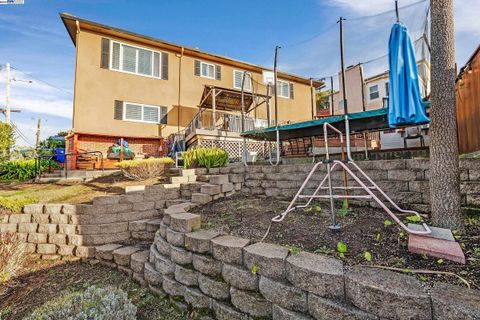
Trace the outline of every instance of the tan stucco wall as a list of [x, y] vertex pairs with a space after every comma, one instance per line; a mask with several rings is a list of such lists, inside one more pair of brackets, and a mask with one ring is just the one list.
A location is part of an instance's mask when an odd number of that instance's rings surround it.
[[[150, 137], [157, 136], [166, 136], [177, 131], [178, 119], [178, 105], [181, 105], [180, 127], [187, 125], [196, 113], [198, 108], [205, 84], [233, 88], [233, 70], [241, 70], [227, 65], [222, 65], [222, 80], [215, 80], [194, 76], [194, 58], [186, 55], [180, 58], [180, 54], [169, 52], [169, 61], [168, 80], [164, 80], [136, 75], [100, 68], [101, 44], [102, 35], [87, 31], [82, 31], [78, 34], [77, 45], [77, 61], [75, 79], [75, 87], [73, 129], [77, 132], [117, 135]], [[168, 125], [162, 125], [114, 120], [114, 100], [134, 102], [168, 107]], [[311, 105], [310, 86], [299, 83], [294, 83], [294, 99], [279, 98], [279, 122], [311, 120]], [[257, 111], [256, 117], [266, 119], [266, 108], [264, 103]], [[258, 73], [252, 73], [253, 79], [262, 83], [262, 74]], [[133, 43], [132, 44], [168, 53], [166, 50]], [[267, 89], [263, 86], [258, 86], [256, 92], [265, 94]], [[178, 100], [179, 88], [179, 78], [181, 78], [180, 87], [180, 104]], [[273, 118], [273, 97], [271, 101]], [[109, 37], [122, 42], [130, 42]], [[180, 65], [181, 59], [181, 75], [179, 75]]]

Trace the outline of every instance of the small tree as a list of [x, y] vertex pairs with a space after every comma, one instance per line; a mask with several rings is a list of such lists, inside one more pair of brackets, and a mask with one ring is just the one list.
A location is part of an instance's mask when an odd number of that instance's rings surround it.
[[14, 144], [14, 135], [12, 126], [8, 124], [1, 122], [0, 123], [0, 162], [6, 161], [9, 160], [10, 155], [10, 151]]

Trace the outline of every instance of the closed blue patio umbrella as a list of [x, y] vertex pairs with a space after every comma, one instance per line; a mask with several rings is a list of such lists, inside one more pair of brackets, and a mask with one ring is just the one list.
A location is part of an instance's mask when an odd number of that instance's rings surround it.
[[389, 89], [388, 116], [389, 126], [393, 128], [401, 126], [427, 123], [430, 121], [426, 114], [420, 93], [418, 72], [413, 45], [410, 38], [407, 27], [401, 23], [396, 23], [392, 28], [389, 41], [389, 64], [390, 68], [389, 77]]

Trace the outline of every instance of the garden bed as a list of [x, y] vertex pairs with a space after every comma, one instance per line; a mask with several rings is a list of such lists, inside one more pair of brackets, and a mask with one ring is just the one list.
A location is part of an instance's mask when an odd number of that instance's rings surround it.
[[30, 260], [25, 267], [23, 274], [16, 278], [14, 283], [10, 283], [11, 287], [6, 294], [0, 297], [0, 320], [19, 320], [32, 313], [34, 309], [55, 298], [69, 292], [82, 291], [93, 284], [100, 287], [113, 286], [121, 289], [127, 293], [132, 302], [137, 308], [137, 319], [142, 320], [158, 319], [173, 320], [187, 319], [188, 315], [180, 311], [173, 306], [168, 299], [157, 296], [147, 289], [141, 287], [129, 277], [114, 269], [97, 264], [93, 265], [87, 263], [62, 261], [56, 262]]
[[[264, 241], [287, 246], [292, 254], [302, 250], [330, 255], [339, 256], [337, 246], [340, 241], [346, 245], [346, 251], [341, 258], [347, 265], [371, 265], [397, 268], [407, 272], [422, 269], [455, 273], [468, 281], [472, 288], [480, 289], [480, 246], [479, 242], [480, 226], [480, 217], [466, 217], [467, 224], [465, 234], [456, 234], [465, 247], [466, 266], [444, 260], [413, 254], [407, 251], [407, 235], [396, 226], [382, 210], [365, 207], [352, 207], [350, 211], [343, 210], [346, 215], [338, 217], [338, 221], [342, 226], [341, 230], [335, 232], [327, 229], [331, 222], [328, 204], [313, 204], [308, 209], [292, 211], [282, 223], [273, 223], [267, 236]], [[256, 197], [241, 194], [232, 198], [219, 200], [191, 209], [193, 213], [201, 214], [203, 227], [258, 241], [264, 237], [273, 217], [285, 210], [290, 202], [266, 197]], [[433, 274], [415, 274], [419, 279], [428, 285], [438, 281], [464, 285], [461, 280], [453, 276]], [[370, 253], [371, 261], [368, 256], [365, 252]]]

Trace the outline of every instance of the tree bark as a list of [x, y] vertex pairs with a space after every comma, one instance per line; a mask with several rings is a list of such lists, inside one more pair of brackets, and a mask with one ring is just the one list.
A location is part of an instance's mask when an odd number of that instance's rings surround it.
[[456, 110], [455, 83], [456, 74], [455, 65], [454, 30], [453, 0], [431, 0], [431, 44], [432, 48], [431, 59], [431, 103], [430, 114], [431, 118], [430, 131], [430, 191], [433, 225], [454, 229], [463, 229], [463, 220], [461, 212], [460, 176], [457, 133]]

